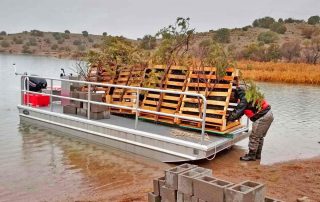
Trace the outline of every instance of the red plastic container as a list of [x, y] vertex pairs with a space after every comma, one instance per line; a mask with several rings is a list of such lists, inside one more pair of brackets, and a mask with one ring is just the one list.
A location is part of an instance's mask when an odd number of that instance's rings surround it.
[[30, 104], [35, 107], [39, 107], [48, 106], [50, 103], [50, 97], [46, 95], [41, 95], [29, 93], [28, 94], [24, 94], [24, 104], [27, 104], [27, 99], [29, 96], [29, 104]]

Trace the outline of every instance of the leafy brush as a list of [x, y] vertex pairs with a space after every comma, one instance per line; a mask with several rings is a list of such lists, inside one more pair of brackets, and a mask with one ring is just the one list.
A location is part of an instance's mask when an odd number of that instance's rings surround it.
[[252, 104], [252, 106], [256, 105], [260, 111], [262, 107], [262, 103], [264, 99], [264, 94], [260, 91], [259, 87], [252, 81], [250, 80], [245, 82], [246, 88], [246, 92], [245, 96], [248, 103]]

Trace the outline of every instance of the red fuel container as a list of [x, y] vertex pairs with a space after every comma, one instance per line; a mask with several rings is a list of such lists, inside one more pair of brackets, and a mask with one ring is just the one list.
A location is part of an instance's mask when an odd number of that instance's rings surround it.
[[29, 96], [29, 104], [30, 104], [35, 107], [39, 107], [48, 106], [50, 103], [50, 97], [46, 95], [41, 95], [29, 93], [28, 94], [24, 94], [24, 103], [27, 104], [27, 99]]

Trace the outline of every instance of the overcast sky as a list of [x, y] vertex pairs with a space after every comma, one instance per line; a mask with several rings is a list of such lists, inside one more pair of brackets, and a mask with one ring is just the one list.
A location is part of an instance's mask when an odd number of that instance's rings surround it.
[[196, 32], [225, 27], [229, 28], [240, 27], [251, 24], [254, 19], [266, 16], [271, 16], [275, 18], [285, 18], [292, 17], [300, 19], [306, 19], [312, 15], [320, 15], [320, 0], [215, 0], [160, 0], [156, 1], [152, 0], [116, 0], [112, 1], [108, 0], [0, 0], [0, 30], [4, 30], [10, 33], [20, 32], [26, 30], [36, 29], [44, 31], [63, 31], [67, 29], [71, 31], [81, 33], [84, 29], [94, 34], [102, 34], [103, 31], [113, 35], [122, 35], [131, 38], [136, 38], [141, 37], [146, 34], [155, 34], [160, 28], [174, 23], [177, 17], [191, 17], [191, 26], [196, 28]]

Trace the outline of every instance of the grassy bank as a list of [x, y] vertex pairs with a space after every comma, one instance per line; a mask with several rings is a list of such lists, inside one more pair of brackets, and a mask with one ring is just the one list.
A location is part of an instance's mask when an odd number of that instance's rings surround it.
[[266, 62], [242, 61], [238, 62], [238, 68], [241, 69], [242, 74], [244, 79], [251, 79], [257, 81], [271, 82], [275, 82], [301, 84], [307, 84], [320, 85], [320, 64], [315, 65], [302, 63], [298, 63]]

